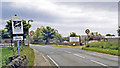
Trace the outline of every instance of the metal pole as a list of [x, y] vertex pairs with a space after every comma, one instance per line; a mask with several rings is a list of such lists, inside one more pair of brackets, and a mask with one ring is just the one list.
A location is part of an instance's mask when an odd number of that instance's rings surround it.
[[17, 40], [17, 45], [18, 51], [18, 55], [20, 55], [19, 43], [19, 40]]
[[[28, 27], [28, 45], [29, 47], [29, 29], [30, 27]], [[28, 26], [29, 26], [29, 21], [33, 22], [33, 20], [28, 20]]]
[[28, 47], [29, 45], [29, 20], [28, 22]]
[[88, 33], [87, 35], [87, 46], [88, 44]]

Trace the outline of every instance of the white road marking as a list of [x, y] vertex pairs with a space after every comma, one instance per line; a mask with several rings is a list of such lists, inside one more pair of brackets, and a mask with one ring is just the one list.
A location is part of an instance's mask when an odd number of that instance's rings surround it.
[[117, 56], [107, 54], [99, 53], [98, 54], [109, 56], [114, 57], [119, 57]]
[[83, 58], [86, 58], [77, 54], [73, 54], [76, 56]]
[[109, 66], [104, 64], [94, 60], [89, 60], [93, 62], [94, 62], [103, 66]]
[[44, 55], [42, 55], [46, 62], [47, 61], [48, 61]]
[[47, 55], [50, 60], [59, 68], [60, 68], [58, 64], [49, 56]]
[[64, 52], [70, 53], [72, 52], [66, 51]]

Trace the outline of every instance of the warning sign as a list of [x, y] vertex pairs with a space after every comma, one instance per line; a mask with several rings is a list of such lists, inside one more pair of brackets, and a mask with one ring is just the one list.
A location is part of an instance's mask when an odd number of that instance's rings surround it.
[[23, 27], [22, 18], [21, 17], [13, 16], [12, 17], [12, 28], [13, 34], [23, 34]]

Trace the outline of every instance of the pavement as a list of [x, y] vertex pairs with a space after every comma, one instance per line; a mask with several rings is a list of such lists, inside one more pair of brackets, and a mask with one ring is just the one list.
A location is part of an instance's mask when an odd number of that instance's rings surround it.
[[43, 54], [38, 51], [34, 49], [35, 57], [34, 66], [52, 66], [52, 65], [48, 59], [43, 55], [45, 54]]
[[[48, 58], [46, 58], [49, 62], [49, 60], [53, 62], [55, 66], [59, 67], [62, 66], [78, 66], [78, 67], [80, 66], [85, 66], [89, 68], [91, 66], [93, 68], [101, 67], [104, 68], [102, 67], [109, 68], [119, 68], [117, 67], [118, 65], [118, 56], [116, 56], [105, 54], [94, 52], [90, 51], [80, 50], [80, 47], [70, 47], [72, 48], [68, 47], [70, 48], [64, 47], [56, 47], [46, 46], [34, 45], [30, 45], [30, 47], [39, 52], [42, 54], [44, 54], [44, 56]], [[40, 66], [37, 64], [38, 61], [38, 63], [43, 61], [44, 60], [40, 60], [36, 58], [37, 59], [36, 63], [36, 65]], [[46, 65], [49, 66], [49, 65], [50, 64]], [[84, 67], [80, 67], [82, 68]]]

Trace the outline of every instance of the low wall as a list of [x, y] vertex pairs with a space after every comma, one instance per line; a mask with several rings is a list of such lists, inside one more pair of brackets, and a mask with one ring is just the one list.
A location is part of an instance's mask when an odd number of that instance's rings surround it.
[[27, 64], [27, 57], [25, 55], [21, 55], [19, 56], [9, 57], [9, 59], [10, 63], [6, 66], [14, 68], [21, 66], [27, 66], [28, 62]]

